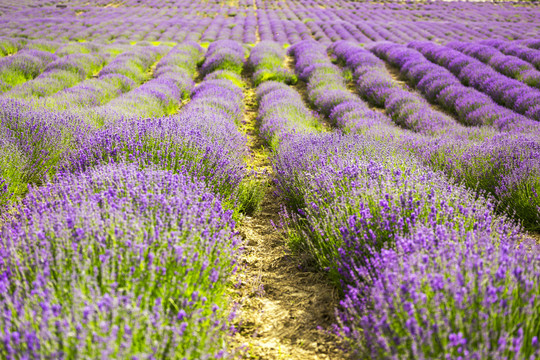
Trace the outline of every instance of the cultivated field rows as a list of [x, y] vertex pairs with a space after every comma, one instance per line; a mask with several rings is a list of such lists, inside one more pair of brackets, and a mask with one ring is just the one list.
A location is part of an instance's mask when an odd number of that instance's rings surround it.
[[136, 0], [119, 1], [103, 0], [95, 1], [77, 0], [66, 2], [55, 0], [20, 0], [0, 7], [2, 14], [0, 36], [71, 41], [123, 41], [127, 43], [138, 41], [182, 42], [186, 41], [209, 42], [226, 39], [252, 44], [260, 40], [273, 41], [292, 44], [302, 40], [313, 39], [325, 43], [341, 40], [357, 41], [362, 43], [386, 40], [399, 43], [422, 40], [440, 42], [494, 39], [535, 39], [539, 30], [537, 9], [526, 3], [497, 3], [444, 2], [420, 3], [361, 2], [321, 0], [304, 0], [282, 1], [256, 0], [205, 1], [167, 0], [144, 1]]
[[[540, 215], [540, 42], [531, 40], [533, 15], [520, 7], [479, 5], [484, 12], [467, 3], [437, 3], [421, 8], [414, 4], [374, 4], [316, 1], [267, 2], [258, 0], [221, 6], [215, 3], [138, 7], [134, 1], [121, 4], [76, 2], [68, 8], [3, 6], [4, 14], [20, 14], [0, 31], [0, 145], [0, 357], [8, 359], [33, 358], [177, 358], [181, 359], [258, 358], [369, 358], [528, 359], [540, 357], [540, 253], [538, 249]], [[55, 24], [24, 33], [32, 20], [47, 13]], [[267, 267], [273, 282], [251, 289], [257, 272]], [[515, 14], [522, 22], [493, 25], [502, 14]], [[163, 32], [150, 28], [182, 12], [179, 24], [167, 23]], [[264, 241], [278, 244], [277, 237], [286, 241], [283, 257]], [[381, 25], [397, 15], [400, 21], [391, 31]], [[313, 286], [296, 293], [291, 288], [304, 286], [302, 279], [311, 279]], [[332, 316], [313, 316], [318, 307], [333, 310]], [[317, 289], [326, 292], [325, 305], [318, 304]], [[109, 28], [103, 26], [105, 8], [110, 14]], [[239, 15], [245, 23], [229, 26]], [[58, 14], [73, 10], [75, 18]], [[449, 29], [463, 33], [443, 36]], [[416, 21], [425, 16], [438, 22]], [[459, 16], [453, 10], [472, 10]], [[288, 307], [300, 317], [288, 316]], [[125, 19], [120, 27], [114, 16]], [[360, 20], [366, 11], [374, 16]]]

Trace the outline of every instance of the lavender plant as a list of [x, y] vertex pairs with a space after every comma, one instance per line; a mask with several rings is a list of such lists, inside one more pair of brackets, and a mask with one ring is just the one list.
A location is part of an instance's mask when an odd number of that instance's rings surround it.
[[456, 230], [442, 224], [432, 228], [421, 227], [410, 235], [397, 238], [395, 249], [386, 249], [372, 258], [368, 265], [360, 265], [352, 268], [357, 282], [347, 288], [345, 298], [341, 302], [342, 310], [339, 314], [340, 326], [335, 329], [349, 340], [356, 358], [385, 359], [389, 358], [502, 359], [525, 359], [536, 358], [540, 355], [538, 315], [540, 287], [539, 246], [532, 241], [516, 245], [516, 237], [490, 232], [489, 218], [477, 222], [474, 231]]
[[0, 354], [5, 359], [46, 357], [57, 358], [162, 358], [215, 359], [224, 357], [227, 351], [224, 337], [229, 329], [228, 302], [225, 289], [236, 267], [239, 240], [234, 234], [231, 212], [223, 209], [221, 201], [200, 182], [195, 182], [186, 174], [150, 169], [142, 171], [133, 166], [115, 164], [94, 169], [87, 173], [60, 177], [55, 182], [31, 190], [24, 200], [13, 207], [13, 216], [4, 217], [1, 232], [0, 250], [3, 258], [0, 270], [1, 305], [3, 309]]

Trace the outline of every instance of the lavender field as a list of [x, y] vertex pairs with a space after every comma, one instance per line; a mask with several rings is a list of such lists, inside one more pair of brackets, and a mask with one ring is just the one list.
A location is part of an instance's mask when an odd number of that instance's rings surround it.
[[233, 0], [229, 1], [131, 0], [122, 1], [0, 0], [0, 359], [540, 359], [540, 6], [534, 2], [371, 2], [316, 0]]

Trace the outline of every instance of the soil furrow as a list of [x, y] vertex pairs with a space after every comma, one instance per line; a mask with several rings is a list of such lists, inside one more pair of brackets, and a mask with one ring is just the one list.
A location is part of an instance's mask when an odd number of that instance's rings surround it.
[[269, 185], [260, 210], [253, 217], [245, 217], [239, 226], [238, 231], [244, 239], [245, 249], [242, 259], [238, 285], [234, 291], [234, 297], [241, 305], [239, 315], [236, 321], [237, 332], [234, 336], [234, 345], [240, 352], [243, 358], [262, 359], [339, 359], [343, 358], [337, 347], [336, 338], [328, 333], [335, 320], [334, 310], [338, 300], [337, 290], [330, 284], [322, 273], [307, 265], [309, 261], [300, 255], [291, 253], [283, 232], [276, 228], [280, 221], [279, 213], [282, 205], [272, 185], [272, 170], [267, 149], [264, 142], [258, 135], [256, 98], [249, 74], [245, 74], [244, 79], [248, 85], [246, 92], [246, 109], [243, 127], [246, 132], [253, 157], [252, 167], [259, 175], [262, 181], [267, 180]]

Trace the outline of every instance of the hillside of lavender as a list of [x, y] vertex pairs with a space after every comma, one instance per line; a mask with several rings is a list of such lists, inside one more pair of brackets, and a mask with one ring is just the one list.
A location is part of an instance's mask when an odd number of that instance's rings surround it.
[[339, 300], [327, 331], [337, 343], [344, 359], [538, 359], [540, 354], [540, 9], [536, 2], [374, 2], [315, 0], [272, 1], [268, 0], [195, 1], [177, 0], [0, 0], [0, 359], [207, 359], [264, 358], [248, 355], [253, 344], [234, 343], [243, 302], [232, 295], [245, 269], [245, 236], [238, 230], [245, 220], [258, 217], [268, 197], [282, 209], [273, 230], [286, 240], [291, 256], [304, 259], [335, 289]]

